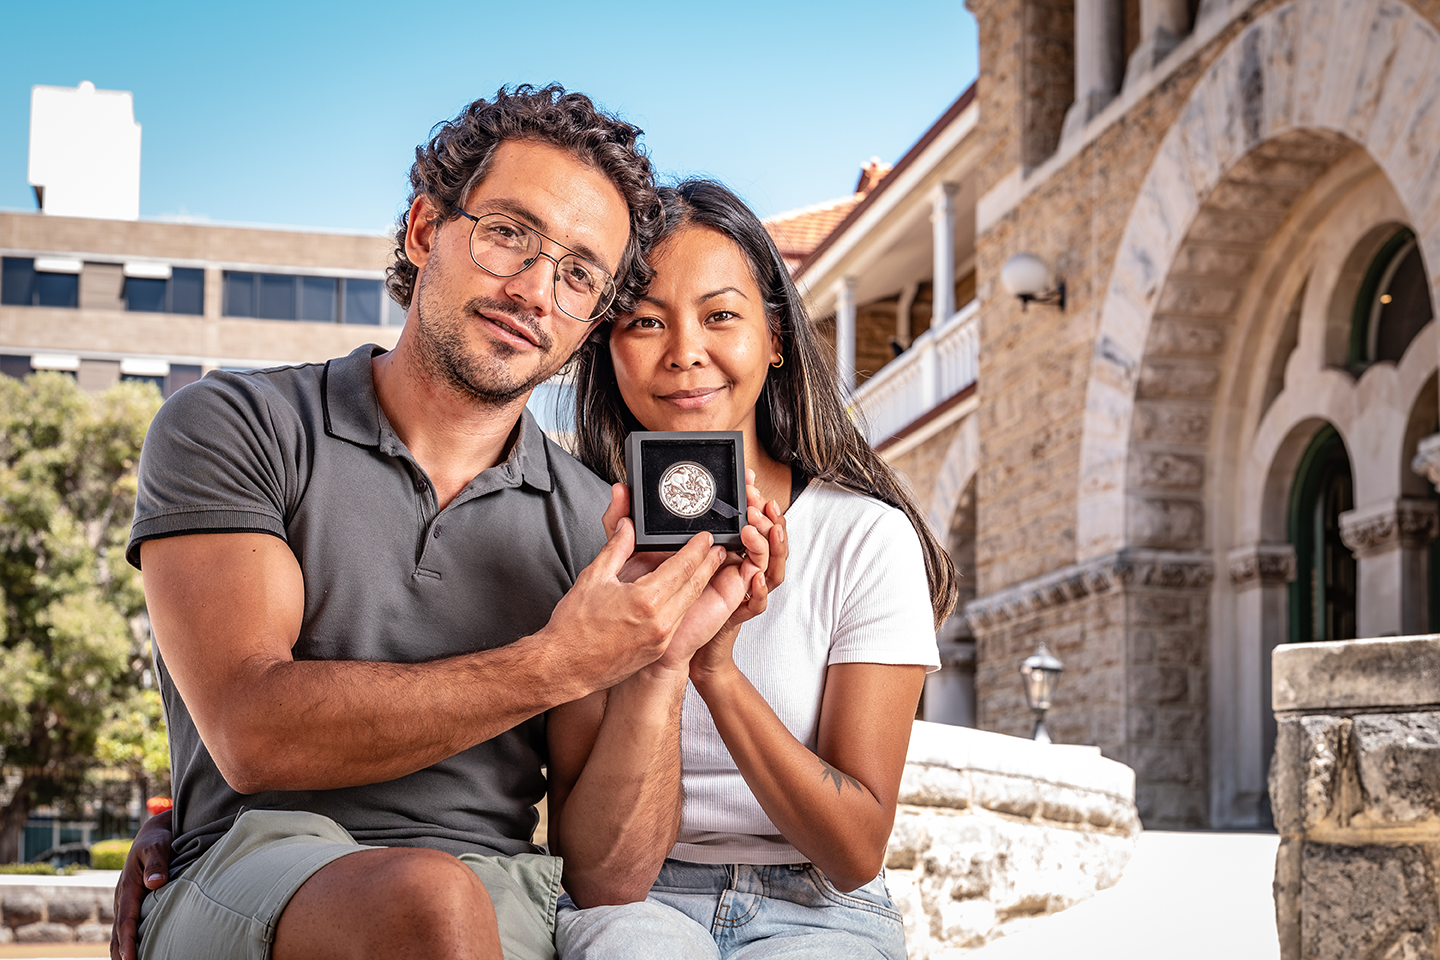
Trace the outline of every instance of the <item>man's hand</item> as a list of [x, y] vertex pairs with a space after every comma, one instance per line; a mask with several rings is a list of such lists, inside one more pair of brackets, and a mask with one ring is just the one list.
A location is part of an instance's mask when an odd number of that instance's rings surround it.
[[138, 928], [141, 904], [147, 892], [163, 886], [168, 880], [172, 849], [172, 811], [167, 810], [150, 818], [140, 829], [129, 851], [116, 887], [110, 953], [112, 960], [135, 960], [138, 956]]
[[[783, 581], [785, 562], [788, 556], [784, 519], [776, 501], [765, 501], [754, 483], [756, 474], [747, 468], [747, 524], [741, 531], [743, 548], [739, 554], [729, 554], [724, 564], [717, 570], [682, 620], [664, 654], [649, 666], [662, 672], [686, 669], [691, 657], [713, 639], [728, 633], [731, 644], [740, 624], [764, 612], [769, 590]], [[612, 485], [612, 501], [603, 518], [607, 534], [613, 535], [630, 512], [629, 490], [624, 484]], [[669, 554], [648, 552], [633, 554], [619, 574], [621, 580], [633, 580], [659, 567]]]
[[697, 602], [704, 598], [702, 621], [714, 621], [709, 634], [695, 641], [691, 629], [681, 636], [681, 645], [707, 641], [743, 595], [743, 589], [720, 592], [710, 584], [727, 557], [723, 548], [714, 545], [711, 533], [698, 533], [674, 555], [634, 554], [634, 526], [628, 515], [628, 491], [619, 483], [612, 488], [612, 501], [603, 518], [610, 539], [560, 602], [542, 633], [556, 641], [552, 648], [587, 685], [577, 696], [612, 685], [666, 656], [675, 643], [678, 629]]

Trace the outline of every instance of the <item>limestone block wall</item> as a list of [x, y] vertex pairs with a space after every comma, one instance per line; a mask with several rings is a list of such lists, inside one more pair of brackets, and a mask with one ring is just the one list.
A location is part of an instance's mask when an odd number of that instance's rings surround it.
[[1440, 635], [1281, 646], [1273, 652], [1273, 696], [1279, 732], [1270, 775], [1270, 793], [1276, 826], [1281, 835], [1274, 884], [1282, 960], [1379, 960], [1391, 958], [1433, 958], [1440, 954], [1440, 756]]
[[910, 960], [923, 960], [983, 946], [1019, 924], [1066, 908], [1117, 882], [1132, 853], [1141, 827], [1134, 807], [1134, 776], [1126, 766], [1101, 757], [1097, 748], [1037, 744], [1030, 740], [967, 728], [917, 722], [912, 733], [896, 820], [887, 855], [887, 884], [904, 917]]
[[1197, 827], [1207, 821], [1209, 591], [1214, 575], [1213, 565], [1204, 555], [1171, 551], [1125, 550], [1061, 569], [1029, 583], [969, 602], [965, 610], [977, 639], [978, 726], [1015, 735], [1028, 735], [1033, 723], [1016, 670], [1041, 641], [1066, 664], [1046, 723], [1057, 743], [1091, 744], [1135, 771], [1134, 802], [1147, 827]]
[[0, 874], [0, 943], [65, 943], [72, 942], [103, 943], [109, 941], [113, 914], [114, 891], [119, 871], [95, 871], [67, 877], [42, 877]]

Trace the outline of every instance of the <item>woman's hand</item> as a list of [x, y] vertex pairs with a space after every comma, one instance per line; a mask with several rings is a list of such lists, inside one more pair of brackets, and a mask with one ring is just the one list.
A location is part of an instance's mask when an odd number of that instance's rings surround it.
[[741, 534], [744, 551], [740, 574], [746, 586], [745, 596], [709, 642], [698, 648], [690, 660], [690, 677], [705, 677], [734, 667], [733, 650], [741, 624], [766, 611], [769, 592], [783, 582], [789, 547], [785, 518], [776, 500], [765, 501], [756, 486], [754, 472], [747, 469], [747, 523]]
[[[715, 575], [681, 622], [663, 656], [648, 668], [665, 672], [685, 670], [695, 653], [719, 642], [724, 649], [717, 654], [717, 665], [728, 660], [739, 625], [765, 611], [769, 591], [783, 582], [788, 546], [784, 517], [776, 501], [765, 501], [755, 484], [755, 471], [746, 469], [747, 523], [741, 530], [742, 552], [731, 556]], [[608, 537], [630, 513], [629, 490], [624, 484], [612, 485], [612, 500], [602, 519]], [[620, 574], [620, 580], [635, 580], [654, 569], [669, 553], [637, 552], [627, 561]]]
[[172, 811], [167, 810], [152, 817], [141, 827], [129, 851], [116, 888], [110, 953], [112, 960], [136, 960], [138, 953], [137, 938], [141, 904], [147, 892], [163, 886], [168, 880], [170, 862], [172, 857], [173, 823]]

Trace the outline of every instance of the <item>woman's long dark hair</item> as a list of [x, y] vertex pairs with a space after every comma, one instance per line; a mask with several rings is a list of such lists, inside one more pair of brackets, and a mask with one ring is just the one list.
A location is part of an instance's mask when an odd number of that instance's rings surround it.
[[[875, 453], [848, 416], [840, 398], [834, 364], [813, 329], [800, 296], [768, 232], [743, 202], [724, 186], [708, 180], [693, 180], [659, 190], [666, 221], [654, 249], [682, 228], [693, 225], [715, 229], [735, 242], [744, 252], [763, 297], [770, 329], [778, 337], [784, 365], [770, 369], [756, 405], [758, 440], [777, 462], [796, 466], [807, 476], [840, 483], [905, 511], [921, 541], [936, 628], [954, 609], [957, 592], [953, 562], [930, 530], [912, 496], [887, 463]], [[574, 367], [576, 446], [580, 461], [611, 483], [625, 480], [624, 439], [632, 430], [643, 429], [621, 399], [609, 350], [610, 324], [606, 322], [578, 350]]]

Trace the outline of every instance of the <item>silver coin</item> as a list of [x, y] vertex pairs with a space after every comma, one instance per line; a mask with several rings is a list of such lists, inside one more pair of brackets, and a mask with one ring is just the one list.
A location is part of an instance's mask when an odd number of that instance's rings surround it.
[[716, 490], [716, 483], [711, 473], [698, 463], [687, 461], [679, 461], [668, 467], [659, 480], [659, 495], [662, 505], [673, 515], [684, 518], [698, 517], [708, 512], [714, 501]]

